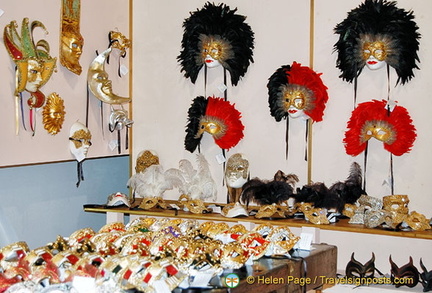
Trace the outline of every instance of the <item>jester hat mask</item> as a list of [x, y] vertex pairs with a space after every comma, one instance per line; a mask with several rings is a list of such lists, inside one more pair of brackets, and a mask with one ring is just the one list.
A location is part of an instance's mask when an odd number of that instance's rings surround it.
[[416, 131], [408, 112], [404, 107], [397, 105], [390, 111], [386, 101], [373, 100], [368, 102], [360, 103], [352, 113], [351, 117], [347, 125], [348, 129], [345, 133], [344, 142], [347, 155], [356, 156], [365, 151], [369, 139], [373, 137], [383, 142], [385, 149], [394, 155], [399, 156], [404, 154], [410, 151], [416, 138]]
[[206, 98], [202, 96], [199, 96], [194, 99], [192, 104], [188, 111], [188, 122], [186, 130], [185, 144], [185, 149], [193, 153], [199, 145], [204, 132], [207, 132], [212, 135], [217, 145], [223, 149], [229, 149], [237, 145], [239, 141], [244, 137], [243, 133], [244, 127], [240, 119], [242, 114], [229, 102], [217, 97], [210, 97]]
[[191, 79], [194, 84], [199, 73], [205, 62], [206, 55], [210, 55], [214, 59], [218, 61], [224, 68], [230, 72], [232, 85], [236, 86], [240, 78], [244, 76], [249, 66], [253, 62], [254, 34], [249, 26], [245, 21], [246, 17], [242, 15], [237, 14], [237, 9], [230, 9], [230, 7], [224, 4], [215, 5], [207, 1], [203, 8], [190, 13], [190, 17], [184, 20], [183, 24], [184, 32], [181, 44], [182, 48], [180, 54], [177, 58], [181, 66], [181, 72], [184, 72], [184, 76]]
[[56, 58], [52, 58], [49, 54], [50, 46], [46, 40], [39, 40], [35, 45], [33, 38], [33, 30], [38, 27], [43, 29], [47, 33], [45, 26], [39, 21], [34, 21], [29, 24], [29, 18], [24, 18], [22, 22], [21, 31], [20, 35], [17, 30], [18, 26], [16, 21], [11, 21], [4, 29], [4, 40], [5, 46], [10, 56], [16, 65], [16, 71], [17, 77], [15, 93], [16, 96], [23, 91], [27, 91], [32, 93], [32, 98], [28, 100], [29, 107], [39, 108], [45, 103], [45, 97], [39, 90], [50, 78], [56, 66]]
[[335, 26], [334, 32], [340, 36], [333, 49], [337, 52], [337, 67], [341, 72], [340, 77], [344, 80], [351, 83], [360, 75], [368, 59], [372, 55], [376, 58], [375, 62], [384, 61], [390, 66], [394, 68], [398, 76], [397, 85], [400, 81], [403, 85], [414, 77], [413, 69], [419, 69], [415, 61], [419, 61], [418, 55], [420, 34], [418, 32], [418, 27], [414, 20], [414, 16], [412, 11], [407, 11], [396, 6], [396, 1], [376, 0], [366, 0], [361, 5], [349, 12], [347, 18]]
[[291, 66], [287, 65], [282, 66], [270, 77], [267, 85], [269, 97], [268, 100], [271, 114], [275, 119], [278, 122], [290, 115], [292, 111], [302, 111], [315, 122], [322, 121], [325, 105], [328, 100], [327, 88], [323, 83], [319, 74], [315, 72], [307, 66], [302, 66], [300, 63], [294, 62]]

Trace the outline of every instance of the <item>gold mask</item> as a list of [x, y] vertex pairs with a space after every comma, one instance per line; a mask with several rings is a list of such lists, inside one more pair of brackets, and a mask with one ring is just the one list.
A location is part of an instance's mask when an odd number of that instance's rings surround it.
[[197, 138], [201, 137], [204, 132], [208, 132], [210, 134], [216, 139], [218, 139], [224, 136], [226, 132], [226, 127], [224, 123], [219, 119], [215, 117], [205, 116], [200, 120], [200, 123], [198, 131], [198, 132], [195, 137], [196, 138]]
[[200, 59], [201, 57], [201, 63], [204, 63], [205, 58], [209, 55], [214, 59], [219, 61], [222, 63], [229, 59], [233, 57], [232, 54], [232, 49], [230, 44], [219, 36], [214, 36], [200, 35], [200, 45], [202, 49]]
[[361, 137], [364, 142], [368, 140], [373, 137], [380, 141], [384, 142], [387, 144], [392, 144], [396, 139], [396, 133], [393, 126], [389, 123], [385, 121], [370, 120], [366, 122], [363, 127], [361, 131]]
[[52, 93], [48, 98], [42, 112], [44, 128], [51, 134], [53, 135], [57, 134], [61, 130], [65, 117], [65, 111], [64, 102], [62, 98], [56, 93]]
[[363, 59], [366, 60], [370, 58], [370, 56], [376, 57], [375, 58], [379, 61], [385, 61], [387, 57], [387, 48], [386, 44], [382, 41], [376, 41], [374, 42], [364, 42], [363, 47]]
[[159, 157], [155, 154], [148, 150], [144, 150], [139, 156], [136, 161], [136, 164], [135, 169], [136, 173], [142, 172], [150, 166], [153, 165], [159, 165]]
[[295, 84], [283, 85], [281, 91], [281, 100], [283, 108], [287, 113], [290, 107], [294, 107], [299, 110], [310, 110], [313, 103], [314, 97], [313, 92], [305, 87]]
[[79, 76], [82, 72], [82, 68], [79, 62], [81, 56], [84, 43], [84, 39], [80, 33], [80, 0], [62, 0], [62, 15], [60, 39], [60, 64]]

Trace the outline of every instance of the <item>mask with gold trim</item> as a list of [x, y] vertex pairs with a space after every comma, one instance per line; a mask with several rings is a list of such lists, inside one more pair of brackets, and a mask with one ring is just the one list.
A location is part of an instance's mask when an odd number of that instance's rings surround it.
[[62, 13], [60, 37], [60, 64], [76, 75], [80, 75], [82, 71], [82, 67], [79, 62], [81, 56], [84, 43], [84, 39], [80, 32], [80, 0], [62, 0]]
[[23, 18], [21, 28], [21, 33], [17, 32], [18, 25], [16, 21], [11, 21], [4, 29], [3, 37], [5, 46], [10, 56], [16, 65], [15, 70], [16, 76], [15, 93], [15, 120], [16, 134], [19, 134], [19, 121], [22, 93], [26, 90], [30, 95], [27, 104], [29, 112], [30, 127], [34, 134], [35, 129], [35, 125], [33, 109], [41, 108], [45, 102], [45, 96], [39, 89], [46, 84], [55, 69], [57, 59], [50, 56], [50, 47], [47, 41], [42, 39], [35, 43], [33, 33], [36, 28], [41, 28], [46, 34], [48, 33], [43, 23], [35, 20], [30, 23], [28, 18]]
[[367, 143], [372, 137], [383, 142], [385, 149], [394, 155], [399, 156], [404, 154], [410, 151], [416, 138], [416, 131], [411, 118], [408, 112], [404, 107], [397, 105], [390, 111], [387, 101], [383, 100], [373, 100], [368, 102], [360, 103], [352, 113], [351, 117], [347, 124], [348, 129], [345, 133], [344, 141], [346, 153], [352, 156], [357, 156], [366, 149]]
[[64, 121], [66, 112], [65, 111], [64, 101], [57, 93], [53, 93], [48, 96], [47, 102], [44, 107], [42, 112], [43, 120], [44, 127], [50, 134], [55, 135], [60, 132]]
[[78, 188], [80, 183], [84, 178], [82, 168], [82, 163], [87, 157], [88, 150], [92, 144], [91, 141], [92, 136], [89, 129], [80, 122], [75, 122], [71, 127], [70, 131], [69, 142], [69, 147], [70, 151], [78, 162], [77, 167], [77, 173], [78, 179], [77, 186]]
[[184, 76], [191, 79], [192, 83], [195, 83], [201, 68], [205, 65], [209, 68], [216, 67], [220, 65], [230, 72], [232, 85], [236, 86], [238, 82], [245, 74], [249, 66], [253, 61], [254, 35], [249, 25], [245, 21], [247, 17], [237, 14], [237, 8], [233, 9], [224, 4], [217, 5], [207, 2], [202, 9], [191, 12], [190, 17], [184, 20], [183, 24], [184, 32], [181, 44], [182, 48], [180, 54], [177, 58], [181, 66], [181, 72], [184, 72]]
[[229, 149], [237, 145], [239, 141], [244, 137], [243, 133], [244, 127], [240, 119], [242, 114], [229, 102], [217, 97], [208, 97], [207, 99], [202, 96], [197, 96], [188, 111], [188, 122], [186, 130], [185, 145], [185, 149], [192, 153], [199, 147], [204, 132], [206, 132], [213, 136], [216, 144], [223, 149]]
[[155, 151], [149, 150], [144, 150], [139, 153], [137, 158], [136, 161], [135, 169], [136, 173], [142, 172], [150, 166], [153, 165], [158, 165], [159, 163], [159, 158]]
[[359, 77], [365, 65], [372, 70], [378, 69], [387, 64], [395, 69], [398, 76], [397, 83], [401, 82], [403, 85], [414, 77], [413, 69], [418, 69], [417, 63], [419, 59], [418, 55], [420, 35], [418, 31], [418, 27], [414, 20], [413, 11], [409, 11], [396, 7], [396, 1], [366, 0], [362, 4], [349, 12], [347, 17], [341, 23], [337, 24], [334, 30], [339, 36], [338, 41], [334, 44], [334, 49], [338, 54], [336, 66], [340, 69], [342, 79], [351, 83]]

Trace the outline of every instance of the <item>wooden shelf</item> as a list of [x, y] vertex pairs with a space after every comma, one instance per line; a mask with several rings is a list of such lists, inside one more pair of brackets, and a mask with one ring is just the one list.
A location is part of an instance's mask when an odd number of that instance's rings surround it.
[[303, 219], [287, 218], [289, 219], [258, 219], [252, 216], [246, 217], [231, 218], [225, 217], [220, 214], [216, 213], [196, 214], [189, 212], [174, 210], [153, 209], [149, 210], [135, 209], [130, 209], [126, 207], [110, 207], [108, 208], [102, 205], [84, 205], [84, 212], [105, 213], [117, 213], [125, 215], [135, 215], [151, 217], [162, 217], [173, 218], [192, 219], [209, 221], [228, 222], [249, 222], [257, 224], [269, 223], [270, 221], [272, 225], [286, 225], [292, 227], [313, 227], [325, 230], [329, 230], [345, 232], [350, 232], [372, 234], [381, 235], [402, 237], [424, 239], [432, 239], [432, 230], [422, 231], [398, 231], [379, 228], [368, 228], [363, 225], [357, 224], [349, 224], [347, 219], [340, 219], [338, 222], [326, 225], [315, 225]]

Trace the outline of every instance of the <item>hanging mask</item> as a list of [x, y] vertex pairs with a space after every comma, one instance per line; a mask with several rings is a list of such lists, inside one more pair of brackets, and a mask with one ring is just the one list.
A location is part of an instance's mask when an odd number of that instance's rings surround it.
[[345, 137], [343, 141], [345, 145], [346, 153], [352, 156], [357, 156], [366, 149], [369, 139], [375, 138], [383, 142], [385, 149], [394, 155], [399, 156], [404, 154], [410, 151], [416, 138], [416, 130], [408, 113], [404, 107], [396, 105], [393, 110], [389, 110], [385, 100], [380, 101], [375, 100], [359, 104], [353, 112], [347, 125], [348, 129], [345, 133]]
[[192, 153], [193, 153], [200, 144], [204, 132], [208, 132], [214, 139], [216, 144], [223, 149], [229, 149], [237, 145], [239, 141], [243, 138], [243, 133], [244, 127], [240, 119], [242, 114], [230, 103], [221, 98], [211, 97], [205, 98], [202, 96], [197, 96], [188, 111], [188, 124], [186, 130], [185, 145], [185, 149]]
[[55, 135], [60, 132], [64, 121], [66, 112], [65, 111], [64, 101], [57, 93], [53, 93], [48, 96], [47, 102], [43, 108], [42, 117], [43, 115], [43, 121], [44, 127], [50, 134]]
[[84, 43], [84, 40], [80, 32], [80, 0], [62, 0], [62, 14], [60, 38], [60, 64], [76, 75], [80, 75], [82, 71], [82, 67], [79, 62], [81, 56]]
[[39, 21], [34, 21], [30, 24], [28, 18], [24, 18], [21, 27], [21, 34], [17, 30], [18, 26], [16, 21], [11, 21], [4, 29], [4, 33], [3, 37], [6, 49], [16, 66], [16, 85], [14, 94], [16, 98], [15, 103], [15, 122], [18, 134], [19, 109], [22, 105], [21, 93], [25, 91], [30, 92], [30, 97], [27, 101], [27, 104], [30, 109], [30, 127], [34, 133], [34, 116], [33, 109], [42, 107], [45, 102], [45, 95], [39, 90], [50, 78], [56, 66], [56, 58], [52, 58], [49, 53], [50, 47], [47, 41], [42, 39], [35, 44], [33, 34], [34, 29], [41, 28], [47, 33], [45, 26]]
[[328, 100], [327, 88], [323, 83], [319, 74], [315, 72], [311, 69], [296, 62], [291, 65], [284, 65], [277, 69], [269, 79], [267, 86], [269, 95], [268, 99], [271, 116], [278, 122], [286, 118], [286, 155], [288, 155], [289, 118], [306, 120], [310, 119], [315, 122], [322, 121], [325, 107]]
[[80, 183], [84, 178], [82, 168], [82, 162], [86, 159], [89, 147], [91, 146], [91, 134], [88, 128], [79, 122], [76, 122], [71, 126], [69, 140], [70, 141], [69, 145], [70, 151], [78, 162], [77, 167], [78, 178], [77, 187], [78, 187]]
[[363, 265], [358, 261], [354, 258], [354, 251], [351, 256], [351, 259], [347, 264], [345, 271], [346, 277], [349, 278], [357, 279], [364, 278], [370, 279], [374, 278], [375, 268], [375, 256], [373, 252], [372, 254], [372, 258]]
[[217, 5], [207, 2], [203, 8], [191, 13], [190, 17], [184, 20], [183, 24], [184, 32], [182, 40], [182, 49], [177, 59], [181, 66], [181, 72], [184, 72], [184, 76], [191, 79], [194, 84], [201, 69], [205, 64], [207, 68], [212, 68], [221, 65], [230, 72], [232, 85], [236, 86], [240, 78], [244, 76], [251, 62], [253, 62], [254, 34], [249, 26], [245, 21], [246, 17], [236, 13], [237, 9], [230, 9], [230, 7], [224, 4]]
[[350, 82], [355, 81], [366, 65], [370, 70], [375, 70], [383, 67], [387, 64], [395, 69], [398, 76], [397, 83], [401, 82], [403, 85], [414, 77], [413, 69], [419, 69], [415, 61], [419, 61], [417, 53], [419, 49], [419, 40], [420, 36], [417, 25], [414, 21], [414, 16], [412, 11], [407, 11], [396, 6], [396, 1], [376, 0], [365, 0], [362, 4], [349, 12], [347, 18], [340, 23], [336, 25], [334, 32], [339, 35], [339, 39], [333, 47], [338, 54], [337, 61], [337, 66], [341, 71], [340, 77], [344, 80]]
[[392, 282], [395, 286], [397, 288], [403, 285], [405, 285], [411, 288], [415, 287], [418, 284], [419, 280], [419, 272], [417, 268], [413, 265], [413, 261], [411, 256], [410, 255], [410, 260], [408, 264], [406, 264], [399, 268], [392, 260], [391, 255], [390, 255], [389, 259], [391, 266], [391, 273], [390, 277]]
[[97, 56], [92, 62], [89, 67], [87, 77], [88, 88], [93, 95], [102, 102], [112, 105], [119, 104], [129, 103], [132, 99], [129, 97], [123, 97], [116, 95], [113, 91], [112, 86], [112, 82], [109, 78], [108, 74], [105, 70], [105, 63], [109, 57], [113, 49], [120, 49], [121, 54], [125, 54], [126, 50], [130, 45], [130, 41], [121, 34], [119, 33], [110, 33], [110, 46], [104, 51]]

